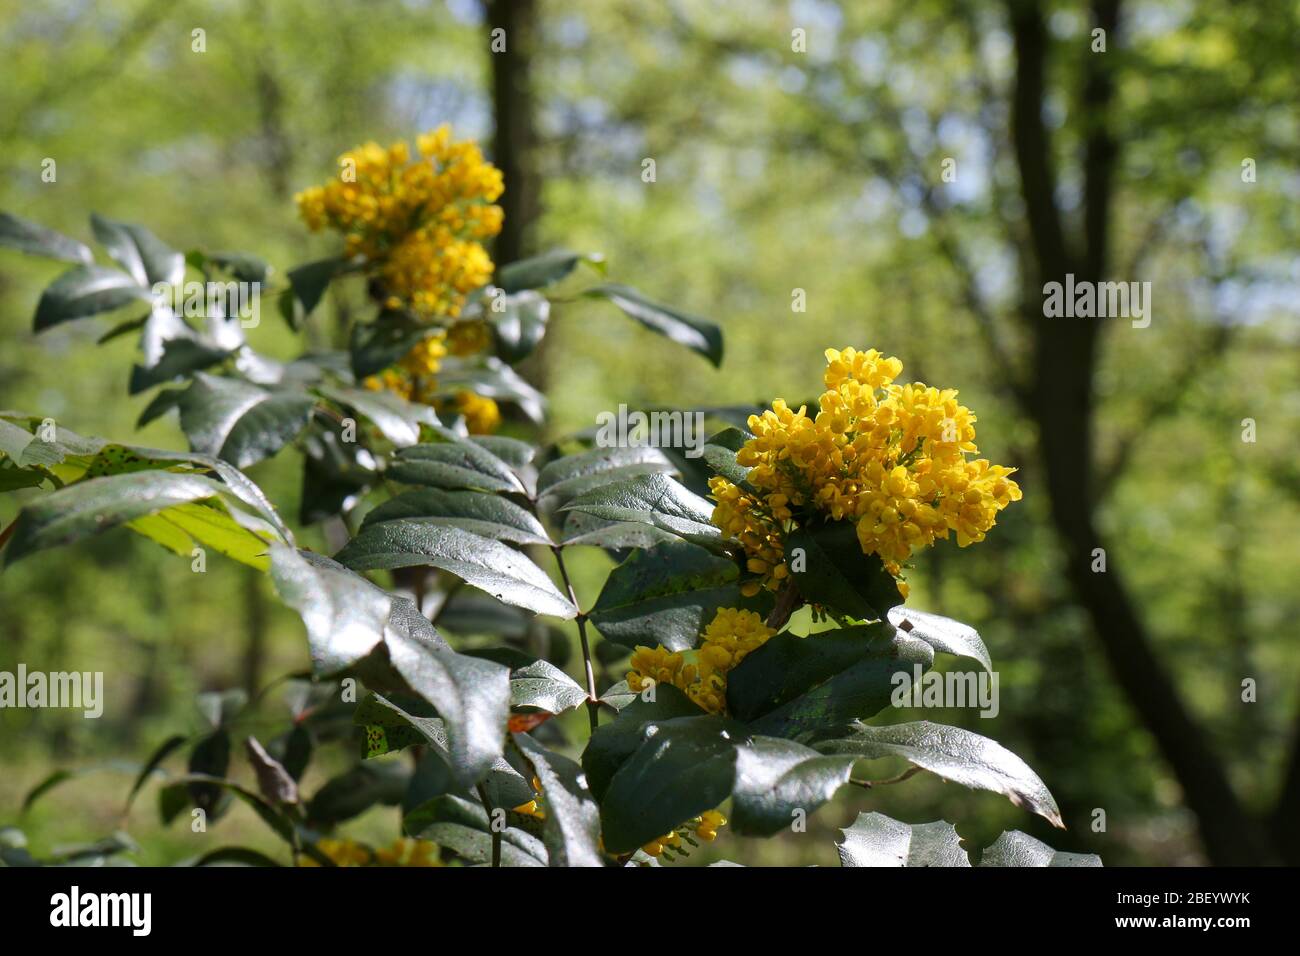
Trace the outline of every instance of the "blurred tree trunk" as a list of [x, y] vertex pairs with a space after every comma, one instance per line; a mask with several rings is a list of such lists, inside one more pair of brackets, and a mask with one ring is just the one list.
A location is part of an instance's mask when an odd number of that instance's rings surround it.
[[532, 79], [539, 25], [536, 0], [490, 0], [487, 7], [492, 78], [492, 98], [495, 129], [493, 140], [493, 162], [504, 174], [505, 190], [500, 202], [504, 212], [503, 228], [494, 244], [494, 258], [499, 267], [530, 254], [533, 227], [540, 214], [540, 186], [537, 159], [536, 105]]
[[[1021, 313], [1032, 340], [1032, 378], [1027, 404], [1038, 430], [1053, 523], [1062, 540], [1070, 584], [1087, 613], [1122, 690], [1156, 740], [1196, 816], [1208, 859], [1216, 865], [1249, 865], [1268, 861], [1253, 825], [1229, 783], [1223, 764], [1212, 753], [1206, 736], [1153, 651], [1151, 640], [1109, 549], [1104, 572], [1092, 571], [1094, 549], [1106, 547], [1094, 523], [1092, 478], [1094, 393], [1092, 389], [1101, 328], [1098, 320], [1044, 317], [1042, 305], [1042, 285], [1073, 273], [1076, 281], [1102, 281], [1107, 275], [1112, 182], [1120, 150], [1106, 123], [1112, 99], [1111, 53], [1092, 53], [1086, 63], [1081, 108], [1086, 126], [1083, 148], [1084, 207], [1081, 235], [1068, 238], [1057, 203], [1053, 148], [1043, 117], [1048, 38], [1041, 10], [1035, 2], [1008, 0], [1017, 65], [1012, 102], [1012, 139], [1029, 226], [1033, 283], [1027, 287]], [[1113, 50], [1119, 18], [1120, 0], [1092, 0], [1093, 26], [1103, 28]]]

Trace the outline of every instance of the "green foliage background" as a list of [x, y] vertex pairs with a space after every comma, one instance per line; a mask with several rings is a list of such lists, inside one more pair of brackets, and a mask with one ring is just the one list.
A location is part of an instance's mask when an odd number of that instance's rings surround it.
[[[1002, 714], [988, 722], [967, 713], [917, 714], [977, 729], [1023, 756], [1056, 793], [1071, 834], [1053, 839], [1000, 799], [921, 777], [889, 792], [844, 793], [800, 834], [765, 842], [724, 835], [709, 852], [745, 863], [833, 863], [829, 831], [872, 809], [912, 821], [951, 819], [979, 846], [1015, 826], [1116, 864], [1201, 861], [1183, 797], [1113, 680], [1065, 583], [1035, 457], [1037, 434], [1007, 394], [1006, 371], [990, 361], [931, 228], [889, 175], [914, 160], [881, 119], [888, 102], [951, 112], [941, 142], [913, 141], [928, 171], [950, 154], [976, 179], [991, 169], [970, 119], [982, 105], [978, 77], [1001, 83], [1011, 66], [1000, 4], [919, 2], [665, 5], [580, 0], [540, 5], [545, 34], [536, 74], [541, 101], [543, 204], [534, 245], [600, 250], [648, 293], [722, 324], [729, 354], [719, 371], [588, 302], [562, 305], [531, 375], [551, 395], [554, 436], [592, 426], [596, 413], [619, 404], [803, 401], [816, 393], [825, 346], [875, 347], [903, 358], [907, 377], [956, 388], [980, 416], [981, 449], [993, 460], [1020, 465], [1025, 496], [976, 552], [940, 548], [920, 557], [912, 600], [978, 627], [1001, 669]], [[1275, 801], [1300, 702], [1297, 465], [1297, 119], [1280, 81], [1295, 78], [1286, 4], [1258, 3], [1231, 19], [1218, 3], [1133, 4], [1135, 66], [1120, 90], [1127, 163], [1114, 214], [1116, 253], [1156, 283], [1156, 317], [1150, 329], [1113, 328], [1099, 366], [1098, 443], [1104, 451], [1137, 434], [1129, 464], [1099, 512], [1158, 650], [1250, 808], [1262, 813]], [[0, 92], [0, 206], [85, 239], [84, 209], [147, 224], [176, 247], [246, 248], [283, 267], [330, 251], [295, 220], [292, 192], [324, 177], [338, 153], [364, 138], [386, 142], [450, 120], [460, 135], [490, 135], [489, 60], [482, 12], [473, 1], [27, 4], [3, 0], [0, 45], [8, 79]], [[23, 793], [55, 767], [135, 759], [189, 719], [194, 692], [263, 682], [304, 665], [301, 623], [251, 570], [215, 559], [204, 576], [139, 537], [119, 532], [18, 563], [0, 578], [0, 668], [105, 670], [108, 707], [98, 722], [55, 711], [0, 712], [0, 822], [16, 820]], [[0, 405], [49, 413], [78, 431], [178, 449], [185, 442], [171, 417], [132, 433], [147, 396], [125, 396], [130, 336], [95, 349], [103, 324], [75, 323], [33, 336], [33, 303], [60, 266], [8, 255], [0, 265]], [[70, 782], [21, 822], [38, 848], [112, 828], [130, 776]], [[961, 227], [993, 298], [1010, 296], [1011, 262], [980, 236], [995, 234], [994, 198], [971, 186]], [[159, 840], [152, 810], [142, 802], [130, 827], [153, 863], [195, 852], [194, 838], [180, 825]], [[1079, 5], [1053, 2], [1050, 23], [1067, 83], [1087, 42]], [[291, 450], [250, 473], [292, 515], [299, 463]], [[1181, 389], [1178, 375], [1210, 322], [1228, 316], [1242, 325]], [[1148, 224], [1169, 204], [1174, 226], [1204, 222], [1211, 251], [1148, 234]], [[287, 359], [296, 339], [269, 313], [249, 338], [259, 351]], [[270, 842], [241, 809], [207, 841]], [[341, 298], [314, 314], [308, 336], [329, 343]], [[606, 567], [594, 556], [574, 583], [589, 604]], [[806, 61], [788, 54], [791, 24], [807, 25], [811, 46]], [[23, 494], [0, 499], [0, 527], [11, 521]], [[977, 57], [958, 40], [964, 19], [980, 38]], [[1242, 677], [1258, 681], [1259, 703], [1240, 703]], [[1239, 181], [1243, 156], [1257, 159], [1258, 183]], [[1176, 393], [1174, 410], [1152, 422], [1151, 404]], [[1258, 443], [1240, 442], [1242, 418], [1258, 422]], [[1092, 809], [1106, 809], [1108, 832], [1089, 832]], [[207, 53], [191, 53], [192, 29], [206, 29]], [[657, 182], [641, 181], [642, 158], [656, 158]], [[806, 290], [807, 313], [790, 313], [794, 288]], [[57, 183], [41, 182], [44, 158], [57, 161]], [[351, 832], [391, 832], [367, 816]]]

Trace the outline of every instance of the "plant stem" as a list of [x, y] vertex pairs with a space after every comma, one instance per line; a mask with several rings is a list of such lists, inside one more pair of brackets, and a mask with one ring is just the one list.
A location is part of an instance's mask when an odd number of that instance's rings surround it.
[[489, 799], [485, 787], [479, 783], [475, 788], [487, 815], [489, 832], [491, 837], [491, 867], [501, 867], [501, 832], [495, 828], [493, 817], [494, 809]]
[[922, 768], [914, 766], [895, 777], [881, 780], [865, 780], [854, 778], [849, 779], [850, 784], [861, 787], [865, 789], [870, 789], [877, 786], [889, 785], [903, 782], [915, 775], [921, 772]]
[[[581, 648], [584, 663], [586, 686], [588, 697], [587, 701], [590, 729], [594, 734], [599, 722], [599, 699], [596, 687], [593, 663], [586, 627], [587, 614], [579, 610], [576, 619], [579, 632]], [[551, 549], [554, 555], [569, 597], [575, 608], [578, 608], [577, 596], [570, 579], [562, 555], [562, 546], [553, 545]]]
[[792, 580], [787, 579], [777, 595], [776, 602], [766, 622], [766, 626], [779, 631], [787, 623], [794, 612], [803, 603]]

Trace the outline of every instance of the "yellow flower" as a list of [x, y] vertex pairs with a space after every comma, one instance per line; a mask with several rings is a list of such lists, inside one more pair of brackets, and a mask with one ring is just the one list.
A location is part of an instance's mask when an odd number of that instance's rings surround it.
[[395, 143], [387, 149], [370, 142], [339, 156], [339, 177], [295, 196], [303, 221], [313, 231], [332, 229], [344, 237], [344, 254], [363, 258], [371, 274], [379, 279], [392, 306], [405, 307], [429, 319], [458, 316], [468, 293], [488, 283], [494, 267], [482, 243], [501, 231], [502, 209], [493, 204], [504, 188], [501, 172], [485, 161], [475, 142], [452, 142], [448, 126], [417, 137], [418, 157], [413, 158], [406, 143]]
[[678, 674], [684, 663], [682, 653], [670, 652], [661, 646], [652, 649], [644, 646], [635, 646], [630, 662], [631, 669], [626, 677], [631, 690], [639, 692], [649, 685], [661, 683], [676, 684]]
[[452, 355], [466, 356], [485, 351], [491, 342], [491, 334], [486, 322], [477, 320], [459, 322], [451, 326], [447, 334], [447, 346]]
[[684, 840], [695, 846], [695, 838], [710, 842], [716, 839], [718, 829], [727, 823], [726, 819], [719, 811], [711, 810], [676, 827], [669, 833], [655, 839], [642, 846], [641, 850], [651, 857], [658, 858], [664, 855], [666, 851], [683, 856], [688, 855], [688, 848], [682, 845]]
[[375, 851], [375, 858], [377, 865], [392, 867], [437, 867], [443, 865], [437, 856], [438, 848], [436, 844], [426, 841], [399, 837], [389, 848], [382, 848]]
[[[820, 397], [816, 414], [810, 417], [805, 406], [794, 411], [778, 398], [766, 412], [748, 418], [753, 437], [737, 452], [737, 462], [748, 469], [746, 490], [720, 477], [709, 481], [715, 503], [713, 523], [744, 548], [747, 569], [756, 577], [741, 588], [746, 595], [779, 588], [789, 572], [784, 560], [784, 536], [800, 516], [819, 515], [831, 520], [853, 521], [863, 553], [876, 554], [897, 578], [912, 554], [955, 532], [959, 547], [982, 540], [1003, 508], [1022, 496], [1009, 468], [967, 457], [977, 453], [974, 413], [957, 401], [957, 390], [934, 388], [921, 383], [895, 384], [903, 363], [874, 350], [826, 349], [825, 391]], [[907, 596], [906, 583], [899, 581], [900, 594]]]
[[446, 335], [445, 331], [440, 330], [415, 345], [410, 351], [399, 360], [398, 367], [412, 377], [432, 377], [439, 371], [441, 359], [449, 353], [445, 343]]
[[[317, 842], [316, 847], [338, 867], [359, 867], [369, 865], [372, 861], [372, 854], [365, 845], [349, 839], [323, 838]], [[321, 865], [310, 857], [302, 856], [299, 862], [300, 866], [314, 867]]]
[[490, 434], [498, 428], [502, 419], [499, 407], [494, 400], [465, 389], [458, 390], [452, 400], [444, 401], [445, 392], [440, 390], [437, 375], [449, 350], [459, 355], [472, 342], [473, 332], [456, 333], [456, 329], [472, 326], [476, 323], [462, 323], [453, 327], [451, 335], [445, 330], [439, 329], [415, 345], [393, 367], [379, 374], [366, 377], [361, 384], [369, 390], [386, 390], [408, 400], [438, 407], [440, 411], [449, 407], [465, 419], [467, 429], [473, 434]]
[[472, 434], [491, 434], [500, 425], [501, 417], [499, 407], [493, 399], [482, 396], [468, 390], [459, 390], [455, 397], [455, 409], [464, 417], [467, 429]]
[[632, 656], [627, 681], [630, 689], [638, 693], [651, 684], [660, 683], [674, 685], [700, 707], [709, 713], [723, 713], [726, 707], [726, 675], [750, 653], [766, 642], [776, 632], [766, 626], [759, 615], [751, 611], [721, 607], [704, 630], [699, 648], [688, 652], [671, 652], [660, 645], [653, 649], [637, 645]]
[[538, 777], [534, 776], [531, 782], [535, 796], [532, 800], [512, 808], [512, 811], [541, 820], [545, 819], [546, 814], [541, 805], [542, 787]]
[[513, 812], [519, 813], [523, 815], [530, 816], [540, 819], [544, 818], [545, 814], [540, 808], [538, 801], [534, 799], [518, 806], [512, 808]]
[[710, 842], [716, 838], [718, 829], [726, 824], [727, 820], [719, 811], [707, 811], [699, 817], [692, 821], [695, 825], [695, 835]]

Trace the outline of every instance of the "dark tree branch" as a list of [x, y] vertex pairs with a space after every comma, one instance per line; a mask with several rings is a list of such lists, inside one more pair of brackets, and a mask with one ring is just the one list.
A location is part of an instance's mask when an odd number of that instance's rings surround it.
[[499, 201], [504, 213], [502, 230], [495, 240], [492, 256], [499, 267], [519, 259], [530, 253], [531, 231], [540, 214], [540, 179], [536, 165], [538, 138], [532, 72], [539, 32], [538, 17], [535, 0], [492, 0], [487, 4], [489, 43], [496, 30], [504, 30], [505, 52], [490, 52], [495, 130], [493, 141], [493, 161], [503, 174], [506, 189]]
[[[1207, 856], [1218, 865], [1260, 863], [1268, 858], [1219, 761], [1212, 756], [1204, 730], [1196, 722], [1152, 648], [1150, 638], [1111, 554], [1104, 572], [1093, 572], [1093, 549], [1106, 547], [1094, 525], [1089, 475], [1092, 469], [1093, 374], [1095, 369], [1099, 323], [1093, 320], [1046, 318], [1032, 289], [1021, 312], [1034, 340], [1033, 414], [1038, 426], [1052, 520], [1063, 543], [1068, 579], [1092, 622], [1094, 632], [1125, 695], [1155, 739], [1197, 817]], [[1012, 132], [1039, 282], [1060, 281], [1073, 267], [1055, 198], [1052, 147], [1042, 116], [1048, 36], [1037, 3], [1007, 0], [1018, 66], [1013, 97]], [[1118, 149], [1107, 130], [1105, 114], [1112, 102], [1113, 84], [1108, 75], [1114, 57], [1099, 52], [1090, 56], [1084, 72], [1084, 142], [1085, 218], [1079, 260], [1084, 279], [1099, 280], [1106, 273], [1111, 194]], [[1114, 46], [1119, 18], [1118, 0], [1093, 0], [1094, 22], [1108, 29], [1108, 44]]]

